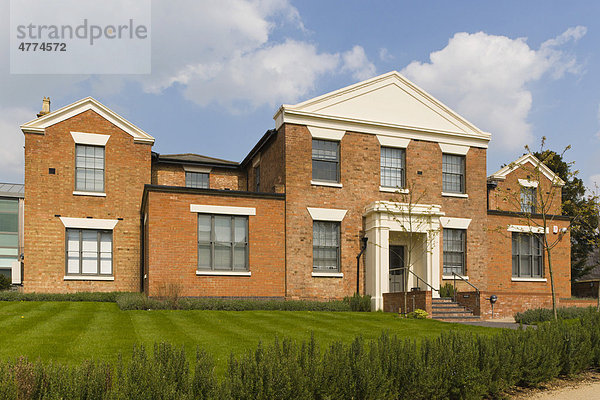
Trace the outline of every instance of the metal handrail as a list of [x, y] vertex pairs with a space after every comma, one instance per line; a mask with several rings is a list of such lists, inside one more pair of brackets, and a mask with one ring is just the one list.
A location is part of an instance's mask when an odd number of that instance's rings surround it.
[[473, 284], [467, 280], [462, 276], [453, 272], [452, 271], [453, 279], [453, 285], [454, 301], [456, 302], [457, 293], [456, 286], [456, 279], [457, 277], [475, 289], [476, 293], [476, 305], [479, 306], [479, 304], [480, 290]]
[[410, 270], [410, 267], [402, 267], [398, 268], [394, 268], [393, 270], [406, 270], [417, 278], [417, 284], [418, 286], [418, 282], [421, 281], [432, 290], [438, 292], [439, 294], [439, 289], [436, 289], [419, 276], [417, 274]]

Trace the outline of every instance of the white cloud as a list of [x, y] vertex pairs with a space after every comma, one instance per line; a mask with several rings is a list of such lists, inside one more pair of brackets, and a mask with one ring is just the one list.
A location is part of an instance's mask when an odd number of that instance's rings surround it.
[[360, 46], [356, 45], [350, 50], [343, 53], [342, 58], [343, 62], [342, 71], [351, 73], [353, 78], [360, 80], [365, 80], [374, 76], [376, 72], [375, 64], [371, 63], [365, 53], [364, 49]]
[[23, 123], [35, 118], [35, 112], [29, 109], [12, 107], [3, 109], [0, 115], [0, 143], [3, 143], [0, 147], [0, 165], [2, 180], [12, 183], [23, 183], [24, 136], [19, 127]]
[[440, 98], [450, 106], [483, 129], [492, 133], [494, 142], [505, 149], [517, 149], [531, 142], [533, 138], [531, 126], [527, 120], [532, 104], [532, 94], [526, 85], [540, 79], [545, 73], [550, 73], [553, 78], [558, 78], [567, 73], [579, 73], [580, 69], [575, 60], [559, 48], [571, 41], [575, 41], [585, 35], [586, 27], [574, 27], [569, 29], [557, 37], [544, 42], [537, 51], [529, 47], [525, 38], [512, 39], [504, 36], [489, 35], [483, 32], [473, 33], [456, 33], [442, 50], [431, 53], [429, 64], [414, 61], [401, 71], [410, 79]]
[[394, 58], [395, 57], [391, 54], [389, 52], [387, 48], [381, 48], [379, 51], [379, 59], [384, 62], [393, 60]]

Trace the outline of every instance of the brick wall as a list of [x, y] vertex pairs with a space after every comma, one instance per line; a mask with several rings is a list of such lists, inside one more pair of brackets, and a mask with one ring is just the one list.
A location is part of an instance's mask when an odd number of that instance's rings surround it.
[[[245, 175], [243, 171], [212, 167], [209, 176], [209, 187], [212, 189], [227, 190], [245, 190]], [[178, 165], [163, 163], [152, 163], [152, 183], [160, 185], [185, 187], [185, 171], [182, 165]]]
[[[47, 128], [44, 135], [25, 133], [25, 237], [24, 292], [122, 291], [138, 291], [140, 287], [140, 225], [139, 212], [144, 184], [150, 182], [151, 145], [134, 143], [131, 136], [93, 111], [89, 110]], [[85, 218], [89, 217], [111, 219], [123, 218], [117, 224], [113, 232], [113, 261], [114, 281], [64, 281], [65, 269], [65, 227], [56, 215], [66, 217]], [[110, 135], [105, 150], [105, 197], [80, 196], [72, 195], [75, 188], [75, 145], [70, 131]], [[49, 175], [49, 168], [55, 168], [57, 174]]]
[[383, 296], [384, 305], [383, 310], [386, 312], [391, 312], [404, 314], [409, 313], [417, 309], [425, 310], [428, 314], [427, 318], [431, 318], [432, 312], [432, 295], [431, 291], [413, 291], [406, 293], [406, 310], [404, 310], [405, 300], [404, 293], [384, 293]]
[[[165, 296], [175, 294], [182, 296], [269, 297], [285, 297], [285, 271], [284, 204], [283, 197], [249, 197], [192, 193], [193, 189], [187, 191], [183, 189], [181, 193], [156, 191], [151, 190], [147, 193], [146, 210], [148, 223], [147, 232], [148, 237], [146, 250], [148, 255], [146, 290], [150, 296]], [[256, 216], [249, 216], [249, 261], [251, 276], [197, 276], [197, 213], [190, 212], [190, 204], [247, 207], [256, 207]]]
[[260, 175], [260, 191], [270, 193], [285, 193], [285, 172], [284, 168], [285, 160], [285, 139], [283, 133], [277, 132], [248, 163], [245, 169], [248, 179], [248, 191], [255, 191], [256, 181], [254, 164], [258, 162]]
[[[279, 131], [285, 135], [286, 195], [286, 221], [288, 285], [288, 296], [295, 298], [339, 298], [352, 294], [356, 289], [356, 256], [360, 250], [360, 239], [362, 228], [364, 207], [377, 200], [404, 201], [398, 194], [379, 192], [380, 174], [380, 145], [375, 135], [347, 131], [340, 144], [340, 170], [342, 188], [336, 188], [311, 185], [312, 173], [312, 138], [306, 126], [286, 124]], [[438, 143], [412, 140], [406, 150], [406, 171], [407, 179], [416, 194], [413, 201], [428, 204], [440, 204], [447, 217], [472, 218], [467, 235], [467, 272], [476, 281], [486, 274], [482, 269], [486, 259], [485, 225], [486, 217], [486, 149], [470, 148], [466, 158], [466, 174], [468, 198], [442, 197], [442, 153]], [[336, 208], [349, 210], [341, 223], [342, 238], [341, 243], [341, 270], [344, 278], [312, 278], [312, 220], [306, 207]], [[361, 260], [361, 293], [364, 292], [364, 265]], [[440, 235], [440, 266], [443, 258], [442, 241]]]
[[598, 286], [600, 281], [587, 281], [583, 282], [574, 282], [572, 286], [572, 295], [578, 297], [598, 297]]

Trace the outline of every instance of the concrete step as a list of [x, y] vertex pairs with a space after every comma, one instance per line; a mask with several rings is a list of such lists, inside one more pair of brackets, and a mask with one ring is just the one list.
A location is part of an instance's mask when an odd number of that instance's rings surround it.
[[469, 322], [481, 320], [479, 316], [448, 316], [440, 317], [432, 316], [432, 320], [433, 319], [445, 322]]
[[467, 317], [474, 317], [472, 313], [467, 311], [459, 312], [460, 311], [457, 311], [453, 312], [443, 312], [435, 313], [435, 312], [432, 314], [432, 318], [437, 319], [446, 318]]

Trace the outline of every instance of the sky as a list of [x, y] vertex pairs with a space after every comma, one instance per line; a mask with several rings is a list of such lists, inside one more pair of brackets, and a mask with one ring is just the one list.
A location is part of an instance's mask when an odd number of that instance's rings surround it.
[[538, 151], [543, 136], [547, 138], [545, 147], [560, 152], [571, 145], [565, 156], [589, 188], [600, 181], [600, 97], [600, 1], [414, 1], [300, 0], [152, 0], [152, 73], [143, 75], [10, 75], [9, 60], [9, 0], [0, 0], [0, 55], [0, 182], [23, 182], [23, 135], [18, 126], [32, 119], [41, 108], [42, 96], [50, 96], [53, 110], [90, 95], [156, 138], [153, 150], [163, 154], [192, 152], [241, 162], [265, 131], [274, 127], [273, 115], [281, 104], [294, 104], [395, 69], [484, 131], [493, 134], [488, 150], [488, 174], [524, 154], [524, 145]]

